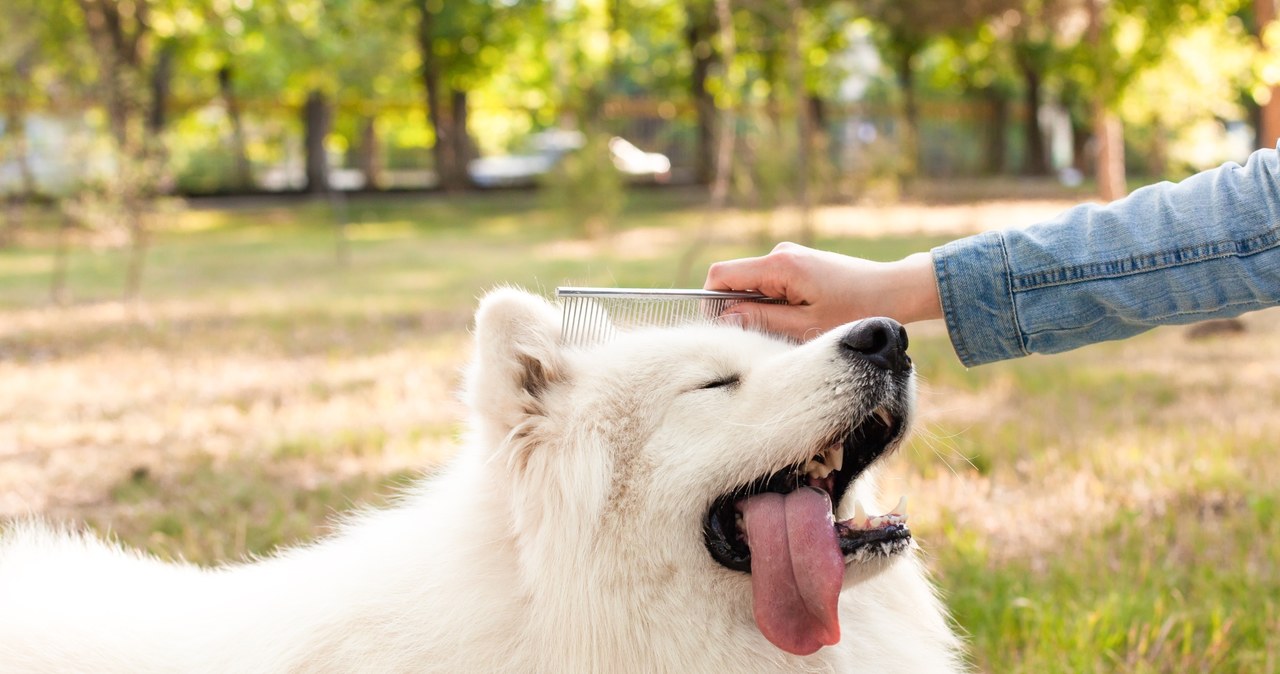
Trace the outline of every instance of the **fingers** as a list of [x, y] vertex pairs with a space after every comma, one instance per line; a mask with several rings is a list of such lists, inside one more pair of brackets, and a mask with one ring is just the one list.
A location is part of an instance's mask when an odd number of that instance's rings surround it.
[[770, 284], [772, 263], [767, 256], [761, 257], [745, 258], [715, 263], [710, 265], [703, 289], [714, 290], [756, 290], [772, 295], [763, 289], [762, 285]]
[[716, 290], [754, 290], [775, 298], [785, 299], [790, 304], [803, 304], [806, 300], [798, 290], [802, 285], [805, 269], [802, 258], [810, 252], [808, 248], [787, 242], [777, 245], [769, 255], [720, 262], [710, 265], [703, 289]]
[[806, 289], [813, 250], [788, 242], [778, 244], [767, 256], [745, 258], [715, 263], [709, 269], [703, 288], [711, 290], [745, 290], [756, 291], [771, 297], [785, 300], [787, 305], [750, 302], [744, 302], [733, 305], [724, 311], [724, 317], [749, 328], [787, 336], [802, 342], [819, 334], [824, 327], [817, 323], [815, 314], [809, 304], [812, 289]]
[[790, 305], [772, 304], [748, 301], [735, 304], [728, 308], [721, 318], [728, 323], [773, 334], [783, 335], [799, 341], [807, 341], [824, 331], [823, 327], [816, 324], [810, 307], [806, 305]]

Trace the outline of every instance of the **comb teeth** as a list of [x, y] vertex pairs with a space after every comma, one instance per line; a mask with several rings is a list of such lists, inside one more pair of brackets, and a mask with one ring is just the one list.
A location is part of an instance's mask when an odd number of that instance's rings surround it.
[[641, 327], [671, 327], [714, 320], [731, 304], [744, 301], [781, 304], [785, 301], [754, 292], [741, 292], [676, 289], [603, 288], [561, 287], [555, 291], [562, 305], [562, 344], [573, 346], [582, 346], [608, 340], [618, 331]]

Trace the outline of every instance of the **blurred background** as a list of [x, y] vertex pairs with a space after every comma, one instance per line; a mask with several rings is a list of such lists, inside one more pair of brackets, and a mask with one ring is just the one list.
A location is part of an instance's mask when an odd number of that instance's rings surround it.
[[[1081, 201], [1117, 199], [1136, 187], [1245, 158], [1280, 137], [1280, 37], [1274, 0], [5, 0], [0, 7], [0, 518], [32, 513], [80, 522], [163, 556], [217, 564], [322, 535], [333, 513], [375, 502], [453, 451], [463, 412], [454, 400], [476, 297], [498, 283], [549, 293], [557, 285], [699, 286], [711, 261], [766, 252], [784, 238], [873, 259], [894, 259], [980, 230], [1031, 225]], [[912, 326], [912, 349], [922, 377], [920, 431], [883, 480], [887, 494], [911, 494], [913, 528], [981, 670], [999, 672], [1280, 672], [1280, 446], [1280, 316], [1267, 310], [1234, 321], [1154, 331], [1129, 341], [967, 370], [958, 365], [942, 325]]]

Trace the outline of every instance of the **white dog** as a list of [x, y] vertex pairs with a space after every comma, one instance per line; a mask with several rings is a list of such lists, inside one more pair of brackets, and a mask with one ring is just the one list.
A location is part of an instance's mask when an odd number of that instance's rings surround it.
[[868, 516], [861, 504], [873, 500], [867, 467], [898, 445], [909, 421], [913, 380], [902, 328], [884, 318], [856, 323], [799, 346], [735, 328], [707, 326], [630, 332], [593, 347], [562, 347], [557, 310], [543, 299], [513, 290], [498, 290], [484, 300], [476, 318], [476, 354], [465, 391], [472, 414], [469, 442], [446, 470], [419, 485], [392, 508], [355, 517], [331, 538], [250, 563], [208, 569], [164, 563], [90, 539], [28, 524], [12, 524], [0, 539], [0, 672], [73, 672], [930, 672], [963, 670], [958, 643], [913, 551], [903, 512]]

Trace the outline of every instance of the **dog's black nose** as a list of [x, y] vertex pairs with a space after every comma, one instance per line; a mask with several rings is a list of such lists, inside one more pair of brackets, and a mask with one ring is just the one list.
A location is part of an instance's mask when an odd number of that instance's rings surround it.
[[840, 340], [840, 346], [846, 354], [895, 373], [905, 373], [911, 369], [911, 361], [906, 352], [908, 340], [905, 328], [895, 320], [880, 317], [861, 320], [853, 325]]

